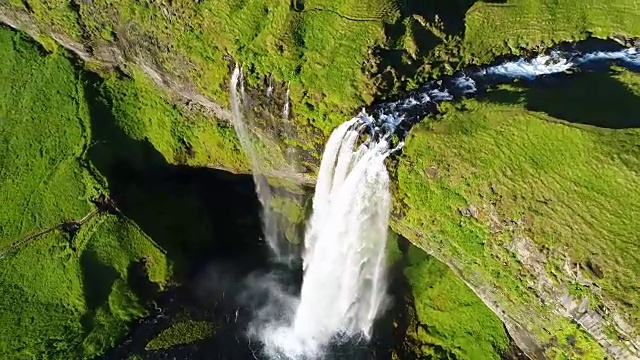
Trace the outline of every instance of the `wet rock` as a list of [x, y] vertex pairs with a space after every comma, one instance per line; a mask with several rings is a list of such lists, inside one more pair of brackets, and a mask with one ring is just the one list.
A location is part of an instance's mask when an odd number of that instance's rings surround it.
[[467, 208], [471, 216], [477, 220], [478, 218], [478, 213], [479, 215], [477, 208], [473, 205], [469, 205]]
[[496, 210], [494, 205], [492, 203], [490, 206], [489, 216], [490, 218], [490, 229], [492, 233], [496, 233], [502, 230], [503, 225], [499, 218]]

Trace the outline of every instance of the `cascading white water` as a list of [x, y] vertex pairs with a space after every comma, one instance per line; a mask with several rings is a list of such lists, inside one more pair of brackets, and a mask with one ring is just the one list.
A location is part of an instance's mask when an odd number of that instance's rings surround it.
[[253, 177], [258, 198], [261, 204], [262, 214], [263, 231], [267, 242], [274, 253], [277, 259], [281, 258], [285, 255], [281, 245], [282, 241], [279, 237], [275, 215], [270, 204], [272, 197], [271, 189], [264, 175], [260, 160], [252, 143], [250, 137], [245, 121], [242, 110], [242, 104], [246, 98], [244, 90], [244, 85], [240, 68], [236, 65], [231, 77], [230, 86], [230, 94], [231, 106], [233, 114], [233, 125], [242, 147], [246, 152], [251, 164]]
[[364, 113], [341, 125], [334, 131], [325, 147], [313, 202], [313, 213], [310, 219], [305, 237], [304, 275], [300, 298], [291, 323], [275, 329], [270, 328], [261, 335], [271, 353], [295, 359], [315, 358], [335, 336], [345, 339], [356, 337], [370, 338], [373, 323], [385, 299], [385, 276], [384, 259], [390, 205], [389, 176], [384, 161], [391, 151], [387, 136], [367, 140], [358, 146], [361, 131], [369, 119]]

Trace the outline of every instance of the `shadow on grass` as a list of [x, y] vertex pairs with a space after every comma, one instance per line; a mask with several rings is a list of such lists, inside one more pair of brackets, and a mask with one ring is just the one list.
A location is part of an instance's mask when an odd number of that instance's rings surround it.
[[[395, 262], [390, 271], [391, 280], [387, 291], [392, 297], [393, 307], [387, 311], [385, 329], [393, 329], [393, 333], [385, 336], [395, 336], [395, 351], [399, 359], [414, 360], [424, 358], [423, 352], [427, 347], [430, 355], [437, 359], [457, 359], [455, 354], [439, 344], [423, 342], [411, 335], [421, 332], [429, 335], [430, 331], [427, 325], [420, 323], [411, 283], [405, 274], [405, 270], [409, 265], [409, 248], [413, 246], [406, 238], [398, 235], [397, 244], [402, 254], [402, 258]], [[425, 260], [432, 257], [426, 253], [421, 252]]]
[[80, 264], [82, 272], [84, 297], [87, 305], [87, 312], [82, 316], [80, 321], [86, 333], [90, 333], [94, 326], [95, 311], [106, 303], [111, 292], [113, 285], [119, 276], [118, 272], [112, 267], [104, 264], [98, 258], [95, 252], [91, 251], [84, 251], [80, 258]]
[[[133, 221], [162, 248], [173, 263], [177, 274], [181, 278], [187, 277], [201, 264], [216, 257], [231, 258], [241, 256], [249, 261], [266, 258], [262, 252], [264, 248], [257, 242], [260, 236], [259, 205], [253, 189], [252, 177], [243, 175], [235, 175], [213, 169], [169, 164], [159, 152], [148, 141], [132, 139], [123, 132], [110, 110], [112, 105], [100, 88], [101, 80], [95, 75], [87, 74], [86, 89], [86, 99], [90, 108], [92, 136], [92, 145], [87, 153], [87, 157], [108, 183], [109, 192], [121, 212]], [[250, 262], [238, 266], [254, 266]]]
[[82, 270], [85, 299], [89, 310], [95, 310], [106, 302], [111, 291], [112, 286], [119, 276], [117, 272], [113, 267], [103, 264], [98, 258], [95, 252], [89, 250], [83, 252], [80, 259], [80, 263]]
[[[467, 298], [475, 298], [475, 294], [470, 297], [471, 291], [465, 285], [461, 294], [448, 293], [439, 299], [445, 299], [446, 304], [428, 303], [414, 297], [415, 292], [422, 293], [417, 289], [413, 289], [412, 286], [431, 288], [448, 279], [453, 280], [455, 276], [448, 267], [422, 250], [418, 249], [404, 237], [398, 235], [397, 246], [402, 255], [389, 269], [387, 293], [390, 301], [390, 306], [377, 323], [372, 340], [376, 349], [376, 359], [390, 359], [394, 358], [411, 360], [428, 358], [439, 359], [464, 359], [465, 349], [471, 349], [463, 340], [459, 346], [454, 339], [449, 345], [440, 338], [455, 335], [442, 319], [427, 317], [419, 314], [419, 307], [433, 307], [432, 311], [448, 313], [458, 321], [470, 318], [463, 314], [470, 312], [469, 303], [459, 301], [455, 296], [460, 295]], [[493, 354], [505, 360], [515, 360], [528, 359], [508, 336], [509, 349], [496, 348], [493, 344]], [[429, 267], [429, 274], [425, 277], [411, 280], [407, 273], [416, 263], [438, 262], [439, 266]], [[473, 311], [474, 315], [483, 316], [489, 311], [479, 300], [473, 306], [483, 306], [481, 313]], [[487, 341], [486, 337], [478, 336], [478, 341]], [[458, 345], [462, 351], [457, 350]], [[451, 304], [457, 304], [453, 308]]]
[[[378, 75], [379, 87], [383, 92], [393, 92], [398, 81], [403, 82], [410, 78], [419, 81], [425, 81], [428, 74], [422, 74], [425, 63], [424, 58], [429, 56], [431, 51], [446, 40], [455, 37], [464, 38], [465, 26], [465, 18], [468, 11], [479, 0], [452, 0], [428, 1], [398, 0], [397, 3], [401, 18], [393, 23], [386, 23], [384, 27], [387, 40], [384, 47], [375, 49], [380, 62], [378, 67], [381, 71]], [[424, 26], [415, 18], [417, 16], [425, 20], [434, 28], [428, 28]], [[409, 53], [407, 46], [407, 40], [415, 45], [415, 53]], [[507, 0], [487, 0], [483, 3], [505, 3]], [[432, 59], [427, 61], [431, 66], [435, 67], [439, 65], [436, 60]], [[415, 78], [419, 73], [425, 78]]]
[[[399, 0], [402, 17], [415, 15], [419, 15], [431, 22], [435, 22], [436, 16], [442, 23], [444, 32], [449, 35], [464, 35], [465, 25], [465, 17], [468, 10], [479, 0], [450, 0], [428, 1]], [[507, 0], [490, 0], [482, 2], [487, 3], [505, 3]]]
[[640, 97], [634, 93], [618, 80], [612, 77], [612, 73], [598, 72], [580, 74], [577, 76], [556, 81], [546, 86], [534, 86], [527, 91], [526, 100], [526, 109], [533, 111], [544, 112], [556, 118], [575, 123], [590, 125], [605, 128], [618, 129], [640, 127], [640, 117], [636, 110], [640, 101]]
[[478, 96], [478, 100], [507, 104], [512, 104], [522, 102], [527, 110], [545, 113], [555, 118], [576, 124], [590, 125], [602, 128], [617, 129], [636, 128], [640, 127], [640, 117], [635, 110], [640, 101], [640, 97], [632, 92], [628, 87], [613, 76], [614, 72], [588, 72], [576, 74], [572, 76], [553, 76], [530, 82], [522, 82], [515, 84], [516, 90], [500, 89], [491, 90], [484, 94]]

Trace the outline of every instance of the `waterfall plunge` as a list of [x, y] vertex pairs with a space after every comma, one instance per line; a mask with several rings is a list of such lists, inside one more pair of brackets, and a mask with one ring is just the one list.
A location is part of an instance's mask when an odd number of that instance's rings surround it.
[[276, 358], [305, 359], [317, 357], [332, 340], [359, 337], [369, 338], [374, 320], [385, 299], [384, 258], [390, 205], [389, 176], [384, 161], [391, 151], [385, 135], [376, 140], [370, 139], [358, 146], [358, 138], [367, 121], [367, 117], [362, 114], [341, 125], [334, 131], [325, 147], [313, 202], [313, 213], [309, 222], [305, 238], [304, 277], [300, 298], [293, 318], [284, 326], [273, 326], [263, 329], [261, 336], [271, 356]]

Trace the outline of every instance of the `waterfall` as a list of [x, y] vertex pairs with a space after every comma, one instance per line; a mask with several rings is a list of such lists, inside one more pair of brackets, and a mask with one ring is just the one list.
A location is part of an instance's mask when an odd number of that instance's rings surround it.
[[[509, 83], [516, 79], [531, 80], [544, 76], [562, 73], [568, 70], [579, 69], [606, 64], [615, 64], [636, 70], [640, 69], [640, 48], [627, 48], [618, 50], [586, 52], [555, 50], [530, 59], [522, 58], [508, 61], [467, 72], [459, 72], [436, 81], [430, 81], [404, 99], [377, 104], [372, 110], [372, 114], [383, 127], [406, 127], [420, 120], [439, 103], [473, 95], [485, 90], [491, 85]], [[342, 178], [344, 171], [350, 171], [355, 160], [349, 157], [361, 156], [368, 150], [359, 148], [351, 153], [351, 144], [357, 141], [358, 135], [353, 133], [353, 127], [372, 121], [370, 117], [362, 115], [340, 126], [329, 141], [323, 158], [314, 201], [314, 212], [310, 222], [305, 246], [308, 254], [313, 254], [316, 238], [315, 231], [325, 217], [324, 213], [330, 210], [329, 195], [336, 191], [347, 178]], [[242, 72], [236, 64], [231, 80], [231, 105], [233, 113], [233, 123], [242, 146], [247, 153], [250, 160], [258, 197], [262, 206], [262, 217], [265, 236], [277, 259], [281, 260], [288, 255], [288, 244], [279, 231], [278, 219], [271, 206], [272, 192], [264, 176], [260, 157], [251, 141], [249, 129], [253, 130], [254, 125], [248, 129], [242, 112], [246, 99]], [[287, 87], [281, 118], [284, 138], [296, 137], [289, 117], [291, 109], [289, 86]], [[284, 155], [289, 164], [294, 164], [294, 149], [287, 148]], [[273, 97], [272, 78], [268, 79], [267, 97]], [[326, 174], [335, 172], [335, 177], [327, 177]], [[310, 262], [305, 261], [305, 270]]]
[[366, 337], [370, 336], [371, 327], [384, 298], [384, 257], [390, 204], [389, 177], [384, 161], [390, 152], [389, 144], [385, 137], [355, 146], [362, 126], [361, 119], [347, 122], [348, 127], [341, 127], [335, 132], [339, 141], [328, 143], [323, 156], [323, 161], [326, 165], [319, 174], [319, 180], [325, 187], [313, 196], [317, 203], [305, 238], [306, 248], [304, 259], [305, 269], [300, 304], [296, 314], [294, 330], [306, 338], [325, 343], [337, 332], [352, 335], [362, 334]]
[[302, 289], [295, 313], [289, 324], [262, 332], [263, 340], [272, 353], [295, 359], [316, 358], [333, 339], [370, 338], [374, 321], [385, 300], [385, 264], [384, 259], [390, 207], [389, 176], [384, 161], [391, 151], [389, 141], [390, 132], [366, 140], [358, 145], [362, 130], [370, 125], [368, 116], [362, 113], [340, 126], [332, 133], [324, 151], [315, 194], [313, 200], [313, 212], [309, 221], [305, 237], [304, 270]]
[[242, 106], [246, 100], [242, 70], [236, 65], [231, 77], [230, 86], [230, 98], [233, 117], [233, 125], [239, 140], [250, 161], [257, 196], [261, 205], [263, 231], [266, 239], [276, 258], [280, 259], [287, 255], [282, 243], [287, 240], [282, 239], [278, 231], [277, 220], [277, 214], [275, 214], [271, 206], [272, 195], [270, 187], [265, 176], [264, 177], [260, 158], [251, 140], [249, 132], [246, 125], [242, 110]]
[[[389, 176], [384, 162], [389, 154], [402, 147], [402, 142], [392, 149], [391, 142], [392, 134], [396, 133], [402, 138], [402, 132], [434, 111], [439, 103], [456, 100], [483, 92], [492, 86], [520, 80], [527, 81], [576, 69], [588, 69], [593, 66], [616, 64], [627, 68], [640, 69], [640, 48], [583, 53], [576, 51], [555, 51], [529, 59], [518, 59], [464, 72], [459, 72], [425, 84], [405, 98], [373, 105], [371, 109], [372, 116], [363, 112], [335, 129], [326, 143], [319, 170], [313, 202], [312, 213], [307, 225], [304, 241], [303, 281], [299, 297], [290, 290], [284, 290], [280, 284], [265, 287], [266, 304], [258, 309], [256, 318], [249, 330], [250, 336], [257, 337], [262, 341], [266, 355], [273, 359], [287, 359], [304, 360], [323, 358], [332, 344], [370, 339], [374, 322], [384, 304], [385, 296], [385, 263], [384, 259], [390, 209]], [[231, 93], [239, 136], [243, 145], [248, 142], [238, 105], [237, 93]], [[282, 114], [283, 133], [292, 134], [289, 121], [290, 101], [288, 88]], [[236, 68], [231, 91], [236, 91], [239, 72]], [[256, 179], [257, 192], [264, 204], [263, 194]]]
[[282, 117], [285, 122], [289, 121], [290, 105], [290, 90], [288, 85], [287, 88], [285, 98], [285, 102], [284, 104], [282, 113]]

